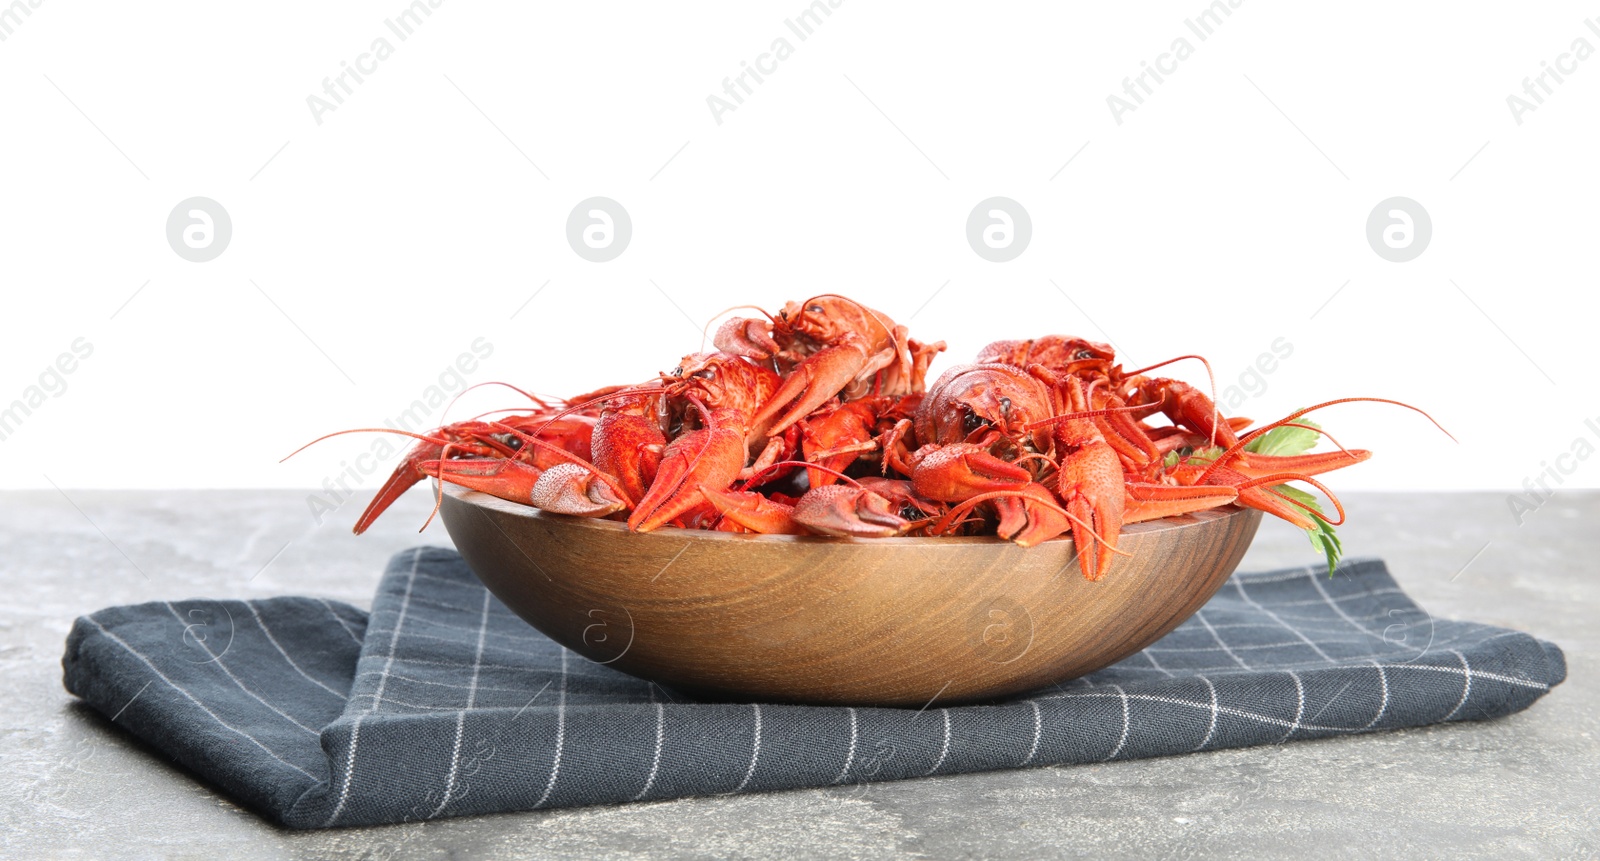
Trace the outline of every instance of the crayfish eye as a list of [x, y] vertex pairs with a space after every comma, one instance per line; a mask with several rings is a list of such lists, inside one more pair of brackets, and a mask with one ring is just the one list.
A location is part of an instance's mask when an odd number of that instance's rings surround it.
[[694, 378], [701, 379], [710, 379], [714, 377], [714, 371], [710, 369], [704, 369], [692, 375]]
[[969, 435], [979, 429], [991, 425], [989, 421], [968, 410], [963, 417], [963, 431]]
[[1012, 403], [1008, 397], [1002, 397], [998, 400], [1002, 409], [1002, 414], [1009, 417], [1012, 407]]
[[807, 312], [821, 315], [824, 311], [822, 306], [814, 304], [806, 308]]
[[523, 446], [523, 442], [521, 438], [513, 435], [508, 435], [504, 442], [507, 447], [513, 450], [520, 450]]
[[1075, 354], [1075, 359], [1086, 359], [1093, 358], [1093, 354], [1090, 350], [1082, 349]]
[[683, 367], [680, 365], [671, 372], [670, 376], [675, 377], [681, 377], [683, 374]]

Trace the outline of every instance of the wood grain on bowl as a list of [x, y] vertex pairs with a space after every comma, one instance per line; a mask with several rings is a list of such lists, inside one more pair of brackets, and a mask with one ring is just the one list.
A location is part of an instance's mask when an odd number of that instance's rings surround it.
[[1087, 582], [1079, 572], [1070, 538], [1025, 549], [993, 537], [862, 539], [746, 535], [668, 528], [640, 534], [616, 522], [554, 515], [446, 484], [442, 518], [468, 565], [501, 601], [540, 631], [581, 655], [634, 675], [705, 697], [759, 701], [922, 707], [992, 699], [1071, 679], [1115, 663], [1154, 642], [1197, 611], [1231, 575], [1259, 526], [1260, 512], [1231, 507], [1125, 527], [1118, 546], [1125, 551], [1101, 582]]

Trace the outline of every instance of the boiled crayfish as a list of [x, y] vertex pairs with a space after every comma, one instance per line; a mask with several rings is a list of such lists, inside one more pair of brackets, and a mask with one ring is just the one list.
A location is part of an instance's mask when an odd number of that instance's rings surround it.
[[[634, 532], [673, 527], [853, 538], [993, 534], [1026, 547], [1071, 533], [1084, 577], [1099, 581], [1113, 565], [1124, 525], [1231, 504], [1267, 511], [1318, 535], [1343, 522], [1343, 505], [1314, 476], [1369, 459], [1367, 450], [1306, 453], [1322, 434], [1304, 415], [1339, 402], [1373, 401], [1414, 407], [1378, 398], [1349, 398], [1318, 404], [1251, 431], [1249, 419], [1225, 419], [1207, 394], [1185, 382], [1148, 374], [1167, 363], [1125, 372], [1110, 345], [1062, 335], [990, 343], [967, 365], [952, 366], [927, 388], [928, 367], [946, 343], [918, 341], [886, 315], [841, 295], [827, 294], [788, 304], [776, 314], [727, 320], [715, 334], [716, 351], [686, 355], [673, 370], [641, 384], [612, 386], [510, 415], [456, 422], [421, 436], [354, 526], [360, 534], [409, 487], [427, 476], [556, 513], [621, 520]], [[1323, 491], [1339, 515], [1326, 518], [1313, 496], [1286, 486], [1296, 480]]]

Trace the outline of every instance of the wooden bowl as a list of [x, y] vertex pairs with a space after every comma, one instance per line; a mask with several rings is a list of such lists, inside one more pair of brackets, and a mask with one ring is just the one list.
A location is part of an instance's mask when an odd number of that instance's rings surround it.
[[1064, 681], [1113, 664], [1156, 641], [1198, 610], [1230, 576], [1258, 529], [1260, 512], [1232, 507], [1128, 526], [1119, 545], [1133, 556], [1118, 558], [1102, 582], [1083, 579], [1069, 538], [1025, 549], [994, 537], [864, 539], [748, 535], [668, 528], [633, 534], [618, 522], [555, 515], [447, 484], [441, 515], [457, 547], [475, 574], [507, 606], [543, 633], [587, 658], [702, 698], [825, 704], [919, 707], [994, 699]]

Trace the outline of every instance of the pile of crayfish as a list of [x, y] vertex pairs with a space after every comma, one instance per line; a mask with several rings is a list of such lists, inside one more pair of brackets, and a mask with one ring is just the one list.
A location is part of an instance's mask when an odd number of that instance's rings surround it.
[[[672, 370], [642, 384], [611, 386], [561, 401], [527, 395], [531, 408], [456, 422], [421, 436], [354, 526], [359, 535], [412, 484], [431, 477], [554, 513], [625, 520], [630, 531], [647, 532], [664, 526], [727, 531], [853, 537], [995, 535], [1026, 547], [1071, 533], [1084, 577], [1098, 581], [1114, 563], [1120, 530], [1127, 524], [1233, 504], [1263, 510], [1316, 534], [1344, 522], [1343, 506], [1314, 476], [1369, 459], [1370, 451], [1343, 448], [1321, 454], [1258, 444], [1273, 430], [1294, 429], [1314, 443], [1321, 431], [1303, 415], [1331, 404], [1386, 399], [1348, 398], [1318, 404], [1248, 432], [1249, 419], [1224, 418], [1205, 391], [1149, 372], [1192, 355], [1127, 372], [1108, 345], [1062, 334], [989, 344], [970, 363], [950, 368], [927, 387], [927, 368], [946, 343], [918, 341], [886, 315], [840, 295], [824, 294], [759, 317], [729, 319], [712, 338], [716, 351], [689, 354]], [[1328, 518], [1311, 495], [1285, 486], [1295, 480], [1322, 490], [1339, 514]]]

